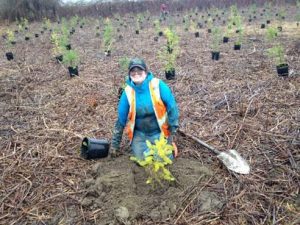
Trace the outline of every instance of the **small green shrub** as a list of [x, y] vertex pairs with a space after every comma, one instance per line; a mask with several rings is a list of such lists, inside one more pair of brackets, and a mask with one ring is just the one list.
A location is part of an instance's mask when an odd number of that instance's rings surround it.
[[268, 27], [266, 31], [266, 35], [267, 41], [271, 42], [275, 40], [274, 39], [278, 36], [278, 29], [274, 27], [270, 26], [271, 27]]
[[105, 22], [104, 30], [103, 35], [103, 43], [105, 51], [110, 51], [112, 47], [113, 41], [113, 27], [110, 20], [107, 18]]
[[165, 35], [167, 40], [167, 44], [163, 49], [163, 50], [159, 52], [159, 57], [162, 61], [163, 62], [165, 71], [171, 71], [175, 69], [176, 61], [177, 57], [179, 53], [179, 38], [177, 34], [171, 29], [170, 28], [166, 28], [164, 32]]
[[160, 22], [157, 18], [155, 21], [154, 19], [154, 25], [156, 33], [157, 34], [162, 31], [161, 30]]
[[66, 50], [65, 52], [64, 50], [63, 57], [63, 64], [64, 64], [69, 67], [76, 68], [78, 65], [80, 61], [80, 59], [78, 53], [74, 50]]
[[219, 52], [220, 42], [221, 44], [222, 36], [221, 29], [218, 27], [214, 27], [212, 30], [212, 50], [215, 52]]
[[284, 57], [284, 49], [282, 45], [278, 44], [278, 45], [271, 47], [273, 48], [268, 49], [268, 53], [269, 57], [270, 57], [274, 58], [277, 66], [281, 65], [286, 63]]
[[149, 152], [145, 153], [145, 158], [144, 160], [140, 160], [134, 157], [131, 157], [130, 159], [137, 162], [139, 165], [143, 167], [148, 175], [147, 181], [146, 182], [147, 184], [151, 184], [154, 189], [158, 183], [162, 188], [163, 186], [163, 182], [161, 181], [165, 180], [169, 182], [175, 181], [175, 179], [171, 173], [166, 167], [167, 165], [171, 165], [172, 161], [169, 157], [171, 156], [174, 149], [174, 147], [173, 146], [168, 144], [166, 138], [162, 135], [161, 135], [159, 140], [155, 140], [155, 144], [151, 144], [147, 139], [146, 143], [149, 149]]

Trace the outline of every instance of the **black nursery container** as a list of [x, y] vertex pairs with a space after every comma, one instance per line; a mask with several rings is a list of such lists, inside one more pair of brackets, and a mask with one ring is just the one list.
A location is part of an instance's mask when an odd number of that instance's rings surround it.
[[288, 64], [283, 64], [276, 66], [278, 76], [288, 76], [289, 72]]
[[165, 71], [165, 75], [167, 80], [171, 80], [175, 79], [175, 69], [172, 69], [168, 71]]
[[234, 50], [240, 50], [241, 49], [241, 45], [239, 44], [235, 44], [234, 46]]
[[163, 32], [161, 31], [157, 34], [159, 34], [159, 36], [163, 36]]
[[15, 59], [14, 58], [13, 53], [11, 52], [7, 52], [6, 55], [8, 61]]
[[36, 39], [38, 36], [39, 38], [39, 34], [35, 34]]
[[196, 38], [200, 37], [200, 36], [199, 32], [195, 32], [195, 34], [194, 34]]
[[265, 28], [265, 24], [261, 24], [261, 29], [264, 29]]
[[68, 44], [64, 47], [66, 47], [66, 50], [71, 50], [71, 44]]
[[68, 67], [68, 72], [69, 70], [70, 77], [78, 76], [79, 75], [78, 72], [78, 68], [77, 65], [74, 69], [74, 67]]
[[111, 56], [111, 50], [107, 50], [106, 52], [105, 50], [105, 54], [107, 57]]
[[215, 61], [219, 60], [220, 54], [220, 52], [216, 52], [212, 51], [212, 60], [217, 60]]
[[223, 43], [228, 43], [229, 39], [228, 37], [223, 37]]
[[62, 62], [63, 60], [63, 55], [60, 55], [55, 57], [57, 61], [58, 62]]
[[97, 139], [85, 137], [82, 142], [81, 149], [81, 156], [86, 159], [91, 159], [104, 158], [108, 156], [109, 149], [110, 145], [108, 141], [103, 139]]

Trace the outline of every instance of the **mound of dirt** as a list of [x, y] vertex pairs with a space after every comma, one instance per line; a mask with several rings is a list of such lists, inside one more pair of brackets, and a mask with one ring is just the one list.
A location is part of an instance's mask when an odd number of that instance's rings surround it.
[[169, 168], [171, 172], [177, 181], [170, 183], [165, 182], [162, 187], [158, 185], [155, 189], [150, 185], [146, 183], [147, 175], [144, 168], [140, 167], [133, 162], [129, 160], [128, 156], [122, 156], [114, 160], [107, 160], [96, 163], [90, 173], [92, 177], [86, 180], [83, 187], [87, 190], [86, 194], [81, 203], [84, 207], [88, 207], [92, 210], [101, 210], [102, 214], [100, 223], [96, 224], [130, 224], [140, 218], [147, 219], [154, 221], [162, 221], [175, 214], [181, 207], [186, 198], [186, 193], [190, 193], [189, 198], [198, 197], [198, 211], [212, 211], [220, 209], [223, 205], [222, 202], [215, 193], [199, 190], [202, 182], [209, 179], [212, 175], [208, 168], [202, 166], [201, 163], [191, 159], [179, 158]]

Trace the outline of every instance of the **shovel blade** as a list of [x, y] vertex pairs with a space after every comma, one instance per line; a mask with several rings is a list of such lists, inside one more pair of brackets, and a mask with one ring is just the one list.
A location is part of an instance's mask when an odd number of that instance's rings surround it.
[[228, 169], [233, 171], [237, 173], [244, 174], [249, 174], [250, 172], [250, 167], [246, 161], [247, 160], [243, 159], [237, 151], [233, 149], [230, 150], [226, 152], [222, 152], [216, 156], [224, 163], [224, 164]]

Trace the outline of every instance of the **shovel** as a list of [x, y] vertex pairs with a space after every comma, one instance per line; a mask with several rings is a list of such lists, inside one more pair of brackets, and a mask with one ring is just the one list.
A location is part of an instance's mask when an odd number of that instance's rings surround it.
[[250, 168], [248, 164], [245, 159], [243, 159], [237, 151], [233, 149], [231, 149], [226, 152], [221, 152], [206, 143], [198, 138], [193, 136], [194, 135], [187, 134], [181, 130], [177, 130], [185, 136], [190, 138], [198, 143], [203, 146], [215, 153], [217, 156], [229, 170], [242, 174], [249, 174], [250, 172]]

